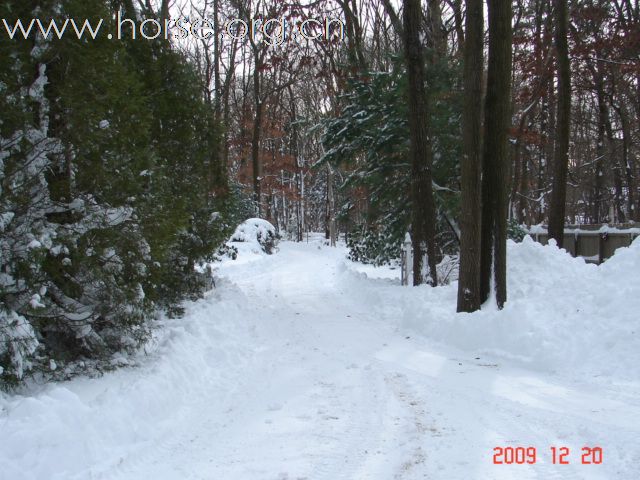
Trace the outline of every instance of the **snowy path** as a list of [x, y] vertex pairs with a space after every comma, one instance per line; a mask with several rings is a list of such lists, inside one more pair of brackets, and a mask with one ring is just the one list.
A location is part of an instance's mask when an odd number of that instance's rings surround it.
[[[380, 285], [379, 296], [390, 288], [389, 283], [363, 280], [345, 272], [340, 252], [311, 245], [284, 244], [279, 254], [250, 263], [224, 265], [219, 290], [190, 309], [186, 327], [173, 323], [158, 355], [138, 368], [120, 371], [95, 380], [78, 380], [44, 390], [36, 398], [0, 399], [0, 466], [0, 479], [107, 479], [111, 480], [164, 479], [256, 480], [423, 479], [637, 479], [640, 471], [640, 392], [639, 388], [602, 387], [511, 367], [496, 359], [470, 357], [458, 351], [433, 346], [398, 327], [394, 306], [369, 296]], [[538, 447], [535, 465], [493, 465], [493, 447]], [[601, 446], [605, 454], [602, 465], [580, 465], [582, 446]], [[550, 446], [570, 447], [569, 465], [552, 465]], [[28, 453], [20, 449], [21, 442], [33, 442]], [[363, 281], [371, 284], [365, 292], [358, 287]], [[44, 417], [55, 417], [49, 426]]]

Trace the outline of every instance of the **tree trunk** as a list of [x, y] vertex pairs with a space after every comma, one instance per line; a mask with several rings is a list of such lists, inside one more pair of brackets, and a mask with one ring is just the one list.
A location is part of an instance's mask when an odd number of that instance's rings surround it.
[[510, 101], [512, 49], [512, 22], [511, 0], [488, 0], [489, 46], [487, 88], [485, 108], [485, 140], [483, 153], [482, 218], [481, 262], [481, 293], [483, 302], [488, 298], [491, 288], [491, 274], [493, 270], [497, 306], [502, 309], [507, 298], [506, 281], [506, 247], [507, 233], [509, 166], [508, 133], [510, 122]]
[[347, 50], [350, 66], [359, 73], [364, 71], [366, 67], [366, 63], [362, 49], [362, 30], [358, 20], [357, 6], [354, 0], [337, 0], [343, 11], [345, 22], [345, 31], [347, 43]]
[[253, 177], [253, 197], [256, 213], [259, 218], [262, 214], [261, 201], [261, 164], [259, 156], [259, 149], [261, 134], [261, 127], [263, 111], [263, 103], [261, 98], [260, 85], [260, 63], [258, 59], [258, 55], [256, 53], [253, 83], [254, 84], [255, 106], [251, 148], [252, 171]]
[[636, 189], [636, 183], [634, 175], [634, 170], [631, 157], [629, 154], [629, 145], [631, 136], [629, 122], [626, 107], [625, 105], [621, 105], [617, 110], [619, 115], [622, 129], [623, 143], [622, 163], [624, 167], [628, 193], [627, 198], [627, 216], [629, 220], [634, 221], [640, 220], [640, 212], [636, 211], [634, 198]]
[[598, 114], [596, 155], [594, 177], [594, 190], [592, 202], [592, 223], [601, 223], [605, 214], [604, 204], [605, 198], [604, 171], [605, 159], [607, 156], [606, 139], [605, 137], [608, 114], [604, 90], [604, 81], [600, 61], [596, 69], [596, 76], [595, 80], [596, 86]]
[[429, 271], [433, 287], [437, 284], [435, 232], [435, 211], [432, 187], [432, 159], [433, 155], [430, 134], [427, 98], [424, 86], [425, 78], [423, 48], [420, 42], [420, 28], [422, 12], [419, 0], [404, 0], [405, 55], [408, 74], [408, 86], [410, 149], [412, 164], [411, 196], [412, 200], [412, 237], [414, 249], [414, 262], [413, 285], [422, 284], [422, 264], [423, 242], [426, 246]]
[[432, 63], [436, 63], [438, 60], [446, 55], [447, 41], [445, 30], [443, 26], [442, 19], [441, 0], [427, 0], [427, 29], [426, 33], [427, 41], [427, 45], [431, 51], [429, 56]]
[[298, 126], [296, 121], [297, 117], [296, 100], [294, 95], [292, 86], [290, 84], [287, 88], [290, 100], [291, 116], [291, 123], [292, 127], [290, 141], [290, 153], [294, 160], [296, 169], [295, 180], [297, 192], [295, 214], [296, 212], [296, 220], [297, 232], [296, 239], [299, 243], [303, 240], [304, 226], [304, 194], [305, 196], [304, 186], [303, 165], [300, 156]]
[[466, 41], [464, 45], [464, 92], [463, 127], [463, 156], [461, 166], [461, 239], [457, 306], [457, 312], [471, 312], [479, 309], [481, 304], [480, 289], [481, 193], [482, 149], [482, 86], [483, 64], [483, 35], [484, 25], [482, 0], [466, 0]]
[[215, 98], [214, 105], [215, 117], [217, 122], [221, 122], [222, 101], [221, 97], [222, 93], [222, 88], [220, 72], [221, 59], [219, 13], [219, 4], [220, 0], [213, 0], [213, 17], [214, 39], [214, 56], [213, 69]]
[[336, 245], [336, 235], [335, 212], [335, 197], [333, 183], [333, 170], [327, 162], [327, 209], [326, 213], [327, 235], [327, 239], [330, 240], [330, 245], [335, 248]]
[[571, 94], [570, 63], [568, 49], [568, 25], [567, 0], [555, 0], [556, 26], [555, 37], [558, 71], [558, 92], [556, 130], [557, 134], [555, 145], [553, 165], [554, 172], [550, 206], [549, 223], [549, 238], [554, 238], [559, 247], [563, 247], [564, 228], [566, 208], [566, 186], [568, 171], [568, 156], [570, 133]]
[[524, 220], [524, 213], [521, 209], [524, 192], [518, 189], [522, 187], [522, 177], [526, 175], [524, 172], [526, 169], [526, 161], [524, 157], [522, 136], [526, 130], [529, 115], [526, 111], [521, 117], [517, 133], [517, 137], [513, 149], [513, 159], [512, 163], [514, 167], [511, 186], [510, 199], [511, 210], [514, 219], [521, 224]]
[[[464, 52], [465, 34], [463, 28], [463, 18], [461, 6], [462, 0], [454, 0], [450, 4], [450, 6], [453, 10], [454, 16], [454, 21], [455, 29], [458, 40], [458, 52]], [[468, 9], [467, 14], [468, 16]]]

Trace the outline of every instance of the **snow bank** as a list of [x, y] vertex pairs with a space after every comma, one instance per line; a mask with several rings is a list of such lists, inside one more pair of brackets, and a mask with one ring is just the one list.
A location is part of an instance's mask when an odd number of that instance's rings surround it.
[[399, 323], [400, 328], [420, 334], [441, 344], [450, 345], [479, 356], [486, 355], [516, 361], [526, 368], [571, 375], [635, 381], [640, 377], [640, 238], [629, 247], [620, 249], [612, 258], [600, 266], [586, 263], [554, 245], [542, 245], [525, 236], [523, 243], [508, 242], [508, 301], [503, 310], [499, 312], [490, 300], [480, 312], [455, 314], [457, 283], [434, 289], [425, 286], [417, 288], [385, 286], [347, 268], [345, 286], [356, 283], [356, 287], [348, 287], [352, 294], [367, 296], [366, 301], [375, 306], [379, 314]]
[[0, 480], [61, 480], [117, 477], [119, 465], [123, 458], [148, 451], [150, 447], [167, 449], [167, 455], [172, 454], [168, 446], [185, 422], [196, 422], [201, 410], [218, 408], [235, 386], [242, 371], [255, 349], [247, 319], [241, 311], [247, 300], [238, 289], [224, 284], [203, 300], [187, 305], [185, 318], [165, 321], [164, 327], [157, 331], [155, 343], [139, 356], [137, 368], [122, 369], [94, 379], [77, 378], [70, 382], [48, 384], [38, 391], [30, 391], [22, 395], [7, 395], [0, 392]]

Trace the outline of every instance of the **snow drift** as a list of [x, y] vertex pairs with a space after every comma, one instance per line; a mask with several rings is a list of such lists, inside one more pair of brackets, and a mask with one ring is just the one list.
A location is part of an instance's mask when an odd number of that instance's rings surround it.
[[[525, 367], [574, 376], [589, 376], [601, 379], [637, 380], [640, 376], [640, 240], [636, 240], [630, 247], [619, 249], [613, 257], [600, 266], [586, 263], [554, 245], [542, 245], [527, 237], [520, 243], [508, 242], [508, 300], [503, 311], [497, 311], [491, 299], [480, 312], [455, 314], [457, 282], [434, 289], [427, 287], [412, 288], [375, 284], [372, 279], [362, 280], [352, 292], [367, 296], [367, 301], [376, 305], [378, 310], [396, 318], [400, 327], [423, 335], [429, 339], [479, 355], [489, 355], [518, 362]], [[352, 270], [347, 276], [349, 282], [354, 281]]]

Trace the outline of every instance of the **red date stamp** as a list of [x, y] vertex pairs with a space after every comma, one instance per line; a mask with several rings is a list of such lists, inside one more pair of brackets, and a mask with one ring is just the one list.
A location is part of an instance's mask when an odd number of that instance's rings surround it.
[[[539, 459], [537, 448], [532, 446], [526, 447], [519, 446], [515, 447], [495, 447], [493, 450], [493, 464], [500, 465], [504, 464], [508, 465], [515, 464], [535, 464]], [[581, 448], [581, 464], [585, 465], [592, 464], [597, 465], [603, 463], [603, 450], [600, 446], [590, 447], [586, 446]], [[570, 463], [571, 450], [567, 447], [563, 447], [550, 446], [550, 459], [552, 464], [565, 465]]]

